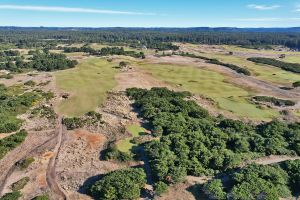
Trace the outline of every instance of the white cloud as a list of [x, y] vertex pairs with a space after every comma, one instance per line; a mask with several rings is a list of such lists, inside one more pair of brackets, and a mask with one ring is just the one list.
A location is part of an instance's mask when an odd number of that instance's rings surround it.
[[282, 7], [279, 5], [269, 5], [271, 6], [263, 5], [251, 4], [246, 6], [249, 8], [259, 10], [272, 10]]
[[21, 5], [20, 5], [0, 5], [0, 9], [11, 10], [21, 10], [36, 11], [40, 11], [59, 12], [80, 13], [87, 13], [104, 14], [108, 14], [127, 15], [156, 15], [155, 13], [151, 13], [133, 12], [126, 11], [106, 10], [96, 9], [80, 8], [62, 7], [42, 6]]
[[230, 20], [236, 21], [253, 22], [291, 22], [300, 21], [300, 18], [234, 18], [236, 19], [232, 19]]

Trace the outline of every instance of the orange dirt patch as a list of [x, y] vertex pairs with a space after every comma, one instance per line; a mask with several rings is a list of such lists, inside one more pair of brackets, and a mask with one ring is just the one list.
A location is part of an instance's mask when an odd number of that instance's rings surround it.
[[98, 147], [106, 141], [106, 139], [104, 135], [100, 134], [94, 134], [89, 132], [85, 130], [75, 130], [74, 133], [75, 136], [78, 140], [79, 138], [83, 139], [87, 142], [87, 146], [92, 149]]
[[45, 152], [43, 155], [44, 160], [45, 159], [49, 159], [53, 157], [54, 153], [52, 152]]
[[41, 174], [40, 173], [37, 177], [37, 182], [38, 186], [40, 189], [48, 187], [47, 186], [47, 182], [45, 173]]

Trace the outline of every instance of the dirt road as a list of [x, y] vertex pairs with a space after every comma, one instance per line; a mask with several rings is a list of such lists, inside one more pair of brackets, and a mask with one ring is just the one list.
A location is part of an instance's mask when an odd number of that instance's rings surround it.
[[60, 199], [64, 199], [64, 200], [68, 199], [67, 196], [63, 190], [62, 190], [57, 182], [56, 177], [56, 169], [57, 157], [60, 150], [63, 138], [63, 133], [64, 135], [65, 128], [62, 123], [62, 118], [60, 115], [58, 118], [58, 125], [57, 132], [58, 130], [57, 139], [57, 143], [53, 152], [53, 156], [50, 160], [48, 166], [46, 176], [47, 183], [51, 191], [60, 196]]

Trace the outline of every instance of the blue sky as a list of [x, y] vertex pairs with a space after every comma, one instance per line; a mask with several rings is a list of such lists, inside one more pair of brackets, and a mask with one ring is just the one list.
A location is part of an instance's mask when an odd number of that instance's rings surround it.
[[84, 0], [4, 0], [0, 0], [0, 26], [51, 26], [62, 27], [66, 26], [71, 27], [149, 27], [199, 27], [203, 26], [218, 27], [224, 26], [237, 27], [291, 27], [300, 26], [300, 0], [201, 0]]

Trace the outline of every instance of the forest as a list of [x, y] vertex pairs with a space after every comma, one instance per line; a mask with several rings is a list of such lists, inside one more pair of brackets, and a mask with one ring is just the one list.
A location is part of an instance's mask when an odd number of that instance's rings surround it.
[[300, 49], [300, 33], [294, 30], [288, 31], [272, 30], [264, 29], [260, 30], [240, 29], [211, 29], [207, 28], [183, 29], [155, 29], [137, 28], [133, 29], [129, 28], [109, 28], [97, 29], [79, 28], [75, 29], [61, 28], [29, 28], [3, 27], [0, 30], [0, 43], [14, 43], [20, 48], [29, 47], [27, 48], [38, 47], [55, 47], [57, 42], [58, 41], [71, 44], [77, 42], [77, 43], [88, 42], [117, 44], [121, 45], [128, 44], [137, 47], [147, 46], [149, 48], [153, 48], [163, 50], [176, 50], [175, 46], [170, 45], [170, 42], [181, 42], [203, 44], [210, 44], [243, 45], [282, 45], [294, 49]]
[[181, 182], [188, 175], [196, 176], [215, 175], [233, 170], [238, 167], [244, 162], [251, 159], [267, 155], [300, 155], [300, 123], [294, 123], [287, 124], [280, 121], [273, 121], [258, 125], [248, 124], [243, 122], [225, 118], [221, 116], [217, 118], [210, 116], [208, 112], [193, 101], [189, 100], [184, 100], [191, 95], [187, 92], [177, 92], [171, 91], [165, 88], [152, 88], [151, 90], [132, 88], [127, 90], [127, 95], [135, 101], [134, 106], [141, 111], [141, 116], [149, 121], [154, 135], [161, 139], [152, 141], [144, 145], [148, 156], [152, 172], [156, 182], [162, 182], [166, 184], [171, 184]]

